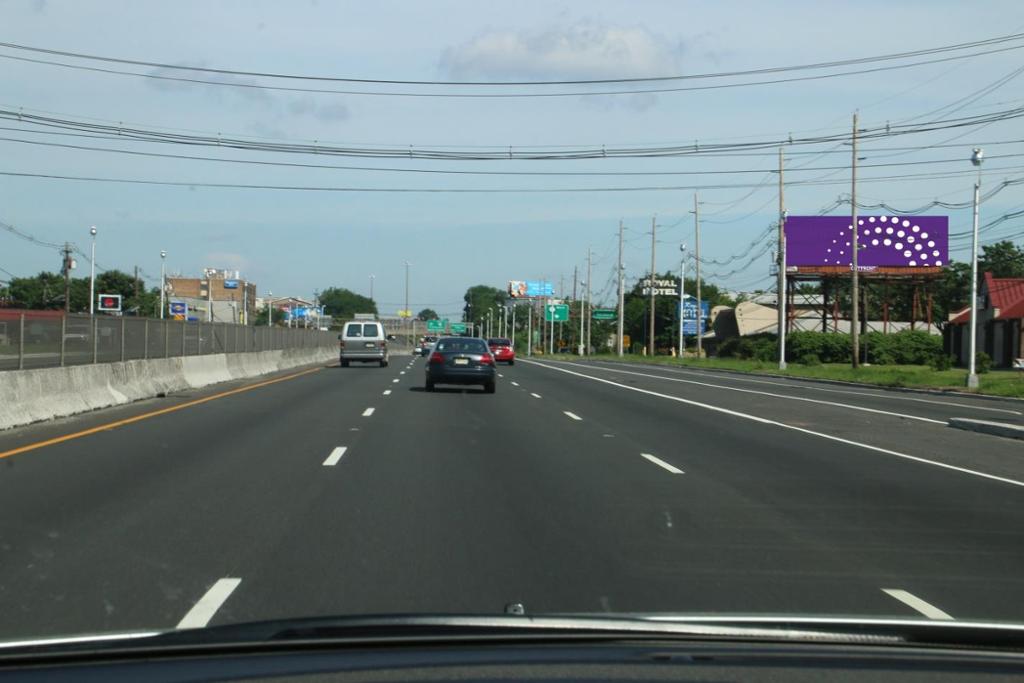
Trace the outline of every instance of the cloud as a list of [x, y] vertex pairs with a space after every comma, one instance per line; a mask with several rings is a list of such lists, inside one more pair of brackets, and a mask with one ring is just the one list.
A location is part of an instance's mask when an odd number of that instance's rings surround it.
[[[147, 75], [159, 77], [147, 79], [147, 83], [156, 89], [167, 92], [182, 91], [194, 88], [203, 88], [212, 96], [220, 100], [227, 96], [237, 97], [247, 104], [256, 104], [268, 105], [275, 100], [269, 91], [261, 88], [247, 86], [259, 85], [257, 81], [228, 74], [205, 74], [201, 72], [190, 72], [169, 68], [162, 67], [147, 71]], [[185, 78], [229, 84], [225, 86], [174, 80], [168, 80], [172, 78]], [[180, 62], [178, 66], [197, 67], [206, 67], [204, 62]]]
[[311, 115], [323, 122], [334, 122], [349, 119], [350, 111], [345, 103], [336, 101], [326, 104], [318, 104], [314, 97], [307, 96], [292, 101], [288, 106], [289, 112], [295, 116]]
[[683, 46], [680, 42], [672, 42], [640, 26], [610, 26], [582, 20], [572, 25], [540, 31], [532, 30], [493, 30], [482, 33], [463, 44], [445, 49], [441, 57], [440, 67], [452, 80], [577, 80], [663, 76], [679, 73]]

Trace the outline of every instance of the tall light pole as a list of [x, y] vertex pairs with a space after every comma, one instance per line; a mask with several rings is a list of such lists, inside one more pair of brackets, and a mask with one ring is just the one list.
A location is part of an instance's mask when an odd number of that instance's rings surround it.
[[617, 356], [622, 357], [624, 353], [623, 334], [624, 336], [624, 277], [623, 254], [623, 223], [620, 219], [619, 226], [618, 261], [617, 268], [618, 299], [617, 322]]
[[160, 254], [161, 258], [161, 275], [160, 298], [160, 319], [164, 319], [166, 306], [165, 303], [166, 285], [165, 268], [165, 261], [167, 253], [165, 250], [161, 250]]
[[978, 263], [979, 204], [980, 200], [981, 168], [984, 153], [982, 148], [974, 148], [971, 161], [974, 166], [978, 168], [978, 177], [974, 185], [973, 206], [972, 255], [969, 339], [969, 370], [967, 378], [967, 388], [977, 389], [979, 385], [979, 381], [976, 371], [976, 342], [978, 305], [977, 301]]
[[[585, 315], [585, 292], [580, 301], [580, 337], [578, 347], [578, 355], [583, 356], [585, 347], [584, 327]], [[582, 286], [586, 287], [588, 281], [581, 281]]]
[[855, 111], [853, 117], [851, 175], [851, 206], [852, 214], [851, 223], [852, 237], [851, 244], [852, 254], [851, 269], [852, 273], [851, 296], [851, 325], [852, 367], [855, 369], [859, 367], [859, 326], [859, 271], [858, 254], [859, 246], [858, 239], [859, 229], [856, 193], [857, 149], [858, 115]]
[[97, 230], [95, 226], [91, 226], [90, 230], [91, 240], [90, 276], [89, 312], [91, 316], [94, 314], [95, 296], [95, 252]]
[[272, 326], [272, 291], [268, 290], [267, 307], [267, 314], [268, 312], [267, 321], [267, 326], [270, 327]]
[[680, 244], [679, 247], [681, 253], [680, 262], [680, 279], [679, 302], [679, 332], [678, 355], [680, 359], [684, 356], [684, 334], [683, 334], [685, 323], [685, 264], [686, 244]]
[[373, 301], [373, 297], [374, 283], [375, 275], [370, 274], [369, 278], [370, 282], [369, 297], [371, 301]]
[[702, 343], [702, 339], [704, 331], [703, 306], [701, 286], [701, 270], [700, 235], [699, 202], [698, 195], [695, 191], [694, 197], [695, 237], [695, 262], [696, 284], [696, 313], [697, 317], [696, 340], [696, 351], [698, 359], [703, 358]]
[[786, 369], [787, 365], [785, 361], [788, 314], [786, 309], [788, 289], [786, 267], [786, 253], [785, 230], [786, 211], [784, 207], [784, 163], [783, 150], [779, 147], [779, 209], [778, 232], [777, 295], [778, 331], [777, 335], [779, 351], [778, 365], [779, 369]]

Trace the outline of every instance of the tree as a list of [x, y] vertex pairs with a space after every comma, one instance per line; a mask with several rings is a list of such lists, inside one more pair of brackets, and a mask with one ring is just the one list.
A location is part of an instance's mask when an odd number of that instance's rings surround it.
[[[323, 290], [320, 295], [320, 302], [325, 308], [325, 313], [336, 319], [350, 319], [357, 313], [378, 313], [376, 303], [369, 298], [344, 288], [329, 287]], [[264, 314], [264, 324], [266, 319]]]
[[[649, 295], [643, 294], [642, 277], [625, 296], [624, 332], [630, 336], [633, 343], [646, 343], [649, 330]], [[655, 296], [655, 347], [673, 347], [678, 343], [679, 321], [679, 296]], [[719, 305], [731, 306], [736, 304], [714, 284], [701, 280], [701, 298], [711, 307]], [[692, 297], [696, 297], [696, 280], [687, 278], [685, 282], [685, 292]], [[677, 276], [670, 272], [657, 275], [655, 279], [661, 279], [678, 281]]]
[[417, 320], [424, 321], [440, 319], [438, 315], [433, 309], [425, 308], [416, 315]]
[[479, 323], [486, 322], [488, 309], [503, 307], [508, 299], [507, 291], [485, 285], [477, 285], [467, 289], [464, 297], [465, 305], [463, 311], [463, 321]]
[[[15, 307], [40, 310], [45, 309], [55, 310], [64, 308], [65, 281], [63, 275], [44, 271], [33, 277], [12, 278], [9, 287], [9, 294]], [[73, 298], [72, 312], [77, 309]]]
[[981, 255], [978, 262], [979, 280], [982, 273], [991, 272], [995, 278], [1015, 278], [1024, 277], [1024, 251], [1008, 239], [991, 245], [983, 246]]

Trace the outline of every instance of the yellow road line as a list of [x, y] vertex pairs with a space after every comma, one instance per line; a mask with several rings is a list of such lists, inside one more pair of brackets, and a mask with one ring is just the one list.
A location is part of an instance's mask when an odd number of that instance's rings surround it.
[[198, 399], [116, 421], [8, 450], [0, 453], [0, 459], [86, 436], [99, 432], [116, 428], [204, 403], [255, 389], [320, 371], [323, 367], [317, 367], [281, 377], [252, 384]]

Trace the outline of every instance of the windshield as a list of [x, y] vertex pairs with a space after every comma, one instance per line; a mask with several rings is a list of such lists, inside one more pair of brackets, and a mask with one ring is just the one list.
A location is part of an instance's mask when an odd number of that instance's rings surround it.
[[263, 619], [402, 614], [502, 615], [515, 604], [527, 615], [777, 616], [1024, 622], [1024, 276], [1023, 5], [1013, 1], [912, 3], [436, 2], [432, 3], [6, 0], [0, 26], [0, 640], [228, 625]]

